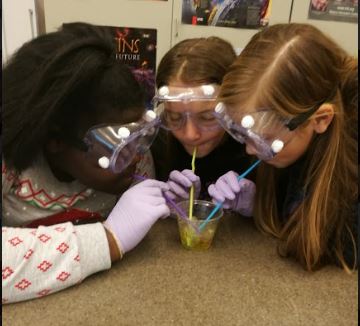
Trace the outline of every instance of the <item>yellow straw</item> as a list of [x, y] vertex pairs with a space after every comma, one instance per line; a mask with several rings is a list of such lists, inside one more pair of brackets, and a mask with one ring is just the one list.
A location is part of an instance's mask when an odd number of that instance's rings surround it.
[[[190, 191], [189, 208], [189, 219], [191, 220], [193, 216], [193, 211], [194, 191], [194, 187], [192, 184]], [[191, 167], [192, 165], [192, 172], [195, 172], [195, 164], [196, 152], [197, 148], [195, 146], [194, 148], [192, 158]]]

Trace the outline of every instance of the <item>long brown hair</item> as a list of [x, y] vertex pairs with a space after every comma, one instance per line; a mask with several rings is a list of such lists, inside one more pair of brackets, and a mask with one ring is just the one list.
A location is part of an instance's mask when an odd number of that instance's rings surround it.
[[[224, 76], [230, 66], [236, 58], [236, 54], [231, 44], [225, 40], [218, 37], [209, 37], [207, 38], [193, 38], [184, 40], [178, 43], [167, 52], [161, 60], [157, 70], [156, 83], [158, 88], [164, 85], [168, 85], [174, 82], [181, 82], [193, 86], [212, 83], [221, 84]], [[157, 179], [166, 180], [177, 159], [176, 150], [176, 141], [172, 133], [161, 129], [157, 138], [152, 148], [153, 155], [155, 160]], [[158, 159], [163, 156], [165, 159]]]
[[214, 83], [221, 84], [223, 78], [228, 68], [233, 62], [236, 57], [236, 54], [231, 44], [225, 40], [218, 37], [210, 37], [206, 38], [194, 38], [184, 40], [178, 43], [166, 53], [160, 62], [157, 73], [156, 82], [158, 88], [172, 81], [180, 81], [186, 83], [193, 84]]
[[[348, 271], [356, 265], [356, 242], [350, 226], [355, 224], [355, 207], [358, 195], [357, 134], [357, 60], [351, 57], [327, 36], [311, 25], [294, 23], [273, 25], [261, 31], [254, 36], [231, 67], [224, 79], [220, 93], [220, 100], [231, 106], [238, 108], [251, 102], [257, 107], [269, 107], [286, 117], [295, 116], [325, 101], [333, 105], [335, 113], [333, 120], [325, 133], [315, 136], [305, 155], [305, 161], [300, 178], [304, 181], [305, 199], [291, 214], [286, 221], [282, 224], [276, 202], [280, 170], [262, 163], [257, 170], [257, 192], [254, 215], [256, 223], [261, 230], [280, 239], [278, 250], [281, 255], [294, 257], [308, 270], [316, 269], [333, 257]], [[350, 239], [354, 249], [354, 266], [349, 266], [344, 257], [344, 238]]]

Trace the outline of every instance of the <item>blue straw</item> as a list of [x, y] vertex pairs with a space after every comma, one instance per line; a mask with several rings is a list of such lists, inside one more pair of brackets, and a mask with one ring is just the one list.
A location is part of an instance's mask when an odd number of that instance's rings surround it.
[[[201, 231], [212, 217], [215, 215], [218, 210], [222, 207], [223, 203], [217, 203], [217, 204], [207, 217], [199, 227], [200, 232]], [[237, 179], [238, 181], [243, 178], [247, 176], [261, 161], [262, 160], [257, 160], [254, 164], [249, 167], [246, 171], [237, 177]]]

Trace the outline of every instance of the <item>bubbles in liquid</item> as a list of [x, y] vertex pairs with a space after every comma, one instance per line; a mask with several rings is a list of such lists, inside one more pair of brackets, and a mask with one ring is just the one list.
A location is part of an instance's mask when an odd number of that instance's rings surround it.
[[[183, 221], [179, 221], [180, 238], [182, 243], [185, 248], [202, 250], [207, 249], [210, 247], [214, 234], [216, 227], [216, 223], [215, 225], [210, 223], [206, 225], [204, 229], [198, 233], [194, 229], [190, 224]], [[203, 220], [198, 220], [194, 215], [191, 220], [192, 222], [196, 222], [196, 221], [200, 222]], [[195, 223], [198, 225], [201, 223]]]

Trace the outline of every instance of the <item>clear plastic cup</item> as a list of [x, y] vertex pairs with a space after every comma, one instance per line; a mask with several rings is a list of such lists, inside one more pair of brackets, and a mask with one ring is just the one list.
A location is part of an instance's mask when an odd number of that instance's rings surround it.
[[[199, 227], [204, 221], [216, 205], [212, 202], [201, 200], [194, 200], [193, 205], [193, 215], [191, 220], [187, 217], [186, 219], [178, 214], [176, 215], [178, 223], [180, 238], [183, 247], [190, 250], [206, 250], [210, 247], [217, 229], [218, 224], [224, 212], [221, 207], [200, 231]], [[185, 200], [177, 204], [184, 212], [189, 213], [189, 200]]]

